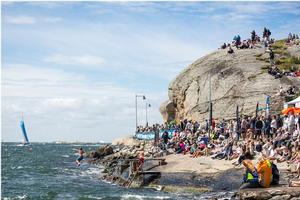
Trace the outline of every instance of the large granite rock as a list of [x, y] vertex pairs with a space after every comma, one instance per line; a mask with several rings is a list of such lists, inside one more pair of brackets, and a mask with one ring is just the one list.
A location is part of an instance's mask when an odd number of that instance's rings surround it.
[[[201, 121], [208, 116], [209, 90], [209, 77], [211, 77], [213, 110], [213, 118], [223, 118], [227, 119], [235, 117], [236, 105], [239, 105], [241, 113], [247, 115], [255, 113], [256, 103], [259, 102], [261, 106], [265, 106], [266, 96], [271, 96], [271, 113], [280, 112], [286, 99], [276, 96], [280, 86], [287, 88], [292, 85], [299, 89], [300, 85], [300, 78], [284, 77], [280, 79], [276, 79], [272, 76], [266, 73], [266, 68], [269, 64], [265, 61], [268, 57], [268, 53], [265, 53], [264, 47], [263, 48], [247, 49], [237, 50], [232, 54], [228, 54], [226, 50], [218, 50], [197, 60], [186, 68], [170, 83], [168, 90], [169, 100], [161, 105], [160, 110], [165, 121], [170, 121], [174, 116], [176, 120], [189, 119]], [[289, 52], [295, 56], [299, 56], [300, 45], [289, 47]]]

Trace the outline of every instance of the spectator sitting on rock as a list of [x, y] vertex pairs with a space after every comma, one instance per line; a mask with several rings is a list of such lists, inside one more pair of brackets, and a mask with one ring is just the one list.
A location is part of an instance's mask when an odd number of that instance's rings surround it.
[[227, 46], [225, 42], [221, 47], [221, 49], [226, 49]]
[[295, 95], [296, 94], [296, 90], [295, 86], [290, 86], [287, 91], [286, 91], [288, 95]]
[[234, 53], [234, 51], [231, 47], [230, 45], [229, 48], [227, 52], [230, 54]]

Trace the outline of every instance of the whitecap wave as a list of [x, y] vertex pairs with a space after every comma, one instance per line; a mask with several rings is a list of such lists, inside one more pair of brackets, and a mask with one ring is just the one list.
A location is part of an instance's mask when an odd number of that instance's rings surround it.
[[98, 200], [105, 199], [103, 197], [99, 197], [90, 195], [86, 196], [84, 196], [90, 199], [100, 199]]
[[19, 195], [15, 197], [4, 197], [3, 200], [22, 200], [27, 198], [27, 196], [25, 195], [21, 195], [23, 196]]

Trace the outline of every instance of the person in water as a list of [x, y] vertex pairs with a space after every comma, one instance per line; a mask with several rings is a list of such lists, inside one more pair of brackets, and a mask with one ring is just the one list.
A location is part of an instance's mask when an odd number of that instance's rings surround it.
[[79, 150], [78, 148], [78, 153], [79, 155], [76, 160], [77, 165], [80, 166], [81, 162], [82, 161], [84, 157], [83, 157], [85, 152], [81, 146]]

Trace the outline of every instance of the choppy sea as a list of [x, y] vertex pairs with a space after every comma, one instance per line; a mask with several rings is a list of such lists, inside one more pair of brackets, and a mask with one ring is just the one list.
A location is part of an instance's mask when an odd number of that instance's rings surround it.
[[174, 194], [157, 191], [153, 189], [129, 189], [121, 187], [105, 182], [100, 179], [101, 175], [101, 168], [88, 164], [85, 159], [79, 168], [75, 163], [76, 156], [74, 149], [82, 146], [86, 151], [95, 150], [100, 144], [66, 144], [44, 143], [33, 143], [28, 146], [22, 146], [17, 143], [1, 143], [1, 149], [2, 154], [1, 159], [1, 199], [6, 200], [20, 199], [45, 200], [72, 200], [85, 200], [104, 199], [106, 200], [129, 199], [208, 199], [212, 194]]

